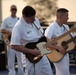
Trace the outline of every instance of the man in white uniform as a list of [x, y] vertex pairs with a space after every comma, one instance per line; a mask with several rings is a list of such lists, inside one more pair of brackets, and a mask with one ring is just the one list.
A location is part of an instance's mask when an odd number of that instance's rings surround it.
[[[58, 8], [56, 15], [56, 19], [45, 31], [45, 36], [49, 39], [51, 39], [59, 36], [63, 34], [63, 33], [68, 31], [69, 29], [68, 25], [66, 25], [68, 18], [68, 10], [64, 8], [60, 8], [59, 10]], [[56, 75], [70, 75], [69, 68], [69, 58], [68, 54], [66, 54], [60, 62], [56, 63], [54, 63], [56, 71]], [[63, 54], [65, 54], [66, 52], [66, 50], [58, 50]]]
[[[30, 48], [25, 47], [25, 45], [26, 45], [31, 42], [37, 42], [43, 35], [43, 30], [40, 25], [39, 21], [35, 16], [36, 12], [31, 6], [27, 6], [23, 8], [22, 12], [22, 16], [16, 24], [13, 29], [11, 41], [11, 48], [12, 48], [18, 51], [23, 52], [22, 59], [24, 59], [25, 65], [25, 75], [54, 75], [52, 73], [50, 64], [45, 54], [41, 59], [41, 60], [36, 63], [32, 63], [31, 60], [30, 62], [28, 58], [26, 58], [27, 54], [29, 54], [33, 56], [38, 56], [40, 53], [40, 51], [35, 48], [32, 49]], [[57, 49], [60, 47], [54, 46], [56, 47], [52, 46], [50, 47], [52, 48]], [[47, 47], [51, 48], [48, 46], [47, 46]], [[30, 46], [31, 47], [34, 45]], [[64, 48], [59, 48], [62, 49]], [[32, 58], [31, 56], [30, 58]]]
[[[24, 75], [23, 70], [23, 68], [21, 60], [21, 53], [14, 50], [10, 48], [9, 44], [7, 47], [7, 60], [9, 73], [8, 75], [16, 75], [15, 69], [14, 65], [15, 67], [15, 55], [16, 55], [18, 63], [18, 72], [19, 74], [17, 75]], [[3, 22], [2, 23], [1, 28], [1, 32], [5, 35], [6, 34], [10, 36], [11, 36], [12, 30], [14, 26], [18, 20], [18, 19], [17, 15], [16, 17], [17, 9], [16, 5], [11, 5], [10, 9], [11, 15], [9, 17], [5, 18]], [[10, 38], [12, 37], [8, 38], [8, 39], [12, 39]]]

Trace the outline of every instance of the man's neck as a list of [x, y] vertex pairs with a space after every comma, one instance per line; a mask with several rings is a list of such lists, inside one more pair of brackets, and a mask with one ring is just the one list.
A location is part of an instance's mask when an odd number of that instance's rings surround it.
[[61, 28], [63, 25], [63, 23], [57, 20], [56, 21]]
[[11, 15], [12, 18], [15, 18], [17, 16], [15, 15]]

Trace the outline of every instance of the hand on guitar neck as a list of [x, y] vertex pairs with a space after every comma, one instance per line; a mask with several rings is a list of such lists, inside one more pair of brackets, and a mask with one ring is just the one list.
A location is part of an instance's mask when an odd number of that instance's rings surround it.
[[12, 33], [8, 30], [4, 29], [3, 28], [0, 32], [4, 34], [12, 35], [10, 34]]

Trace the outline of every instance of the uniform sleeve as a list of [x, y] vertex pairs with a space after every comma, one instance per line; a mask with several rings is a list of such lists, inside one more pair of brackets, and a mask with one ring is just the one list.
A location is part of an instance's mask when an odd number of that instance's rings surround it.
[[54, 31], [52, 30], [54, 30], [53, 26], [49, 25], [51, 26], [47, 27], [47, 29], [45, 31], [45, 36], [49, 39], [51, 39], [53, 35]]
[[1, 29], [6, 29], [7, 25], [7, 20], [6, 19], [2, 22], [0, 30]]
[[12, 33], [11, 39], [11, 43], [9, 44], [14, 45], [21, 45], [20, 41], [21, 37], [21, 29], [18, 27], [14, 26]]

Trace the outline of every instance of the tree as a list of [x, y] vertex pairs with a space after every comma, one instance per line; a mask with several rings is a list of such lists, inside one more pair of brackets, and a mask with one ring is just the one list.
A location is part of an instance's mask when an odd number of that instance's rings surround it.
[[42, 20], [47, 19], [45, 20], [50, 19], [51, 19], [51, 17], [55, 15], [56, 9], [58, 8], [56, 2], [57, 4], [57, 0], [23, 0], [27, 3], [26, 4], [31, 6], [35, 8], [36, 12], [37, 12], [36, 15], [40, 20]]

